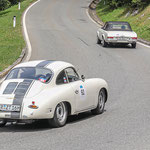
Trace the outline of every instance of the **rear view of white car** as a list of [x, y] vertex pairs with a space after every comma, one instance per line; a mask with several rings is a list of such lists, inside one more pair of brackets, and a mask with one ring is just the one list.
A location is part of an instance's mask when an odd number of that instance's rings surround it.
[[91, 110], [93, 114], [100, 114], [104, 112], [105, 103], [106, 103], [108, 95], [108, 88], [107, 84], [105, 80], [99, 78], [85, 79], [83, 75], [81, 77], [72, 64], [60, 61], [52, 61], [45, 60], [41, 61], [32, 61], [20, 64], [11, 70], [2, 84], [0, 90], [0, 127], [4, 126], [8, 122], [18, 122], [29, 123], [38, 120], [42, 119], [46, 119], [51, 126], [56, 127], [60, 127], [65, 125], [68, 116], [78, 114], [87, 111]]
[[110, 44], [119, 44], [126, 45], [131, 44], [132, 48], [136, 48], [137, 36], [137, 34], [133, 31], [132, 30], [132, 29], [129, 23], [127, 22], [113, 21], [109, 21], [111, 22], [106, 22], [104, 26], [103, 27], [98, 29], [97, 34], [97, 44], [100, 44], [101, 43], [103, 47], [107, 47]]

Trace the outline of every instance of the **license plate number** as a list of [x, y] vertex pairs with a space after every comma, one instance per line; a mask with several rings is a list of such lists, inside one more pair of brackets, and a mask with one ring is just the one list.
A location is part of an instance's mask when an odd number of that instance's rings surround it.
[[10, 105], [4, 104], [0, 104], [0, 111], [8, 111], [6, 112], [11, 111], [18, 111], [16, 112], [20, 111], [20, 105]]
[[125, 37], [124, 37], [119, 37], [118, 40], [121, 41], [125, 41], [129, 39]]

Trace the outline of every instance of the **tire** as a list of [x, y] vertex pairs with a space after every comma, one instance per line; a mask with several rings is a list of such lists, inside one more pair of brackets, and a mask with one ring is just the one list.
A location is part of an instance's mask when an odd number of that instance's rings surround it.
[[108, 44], [107, 43], [104, 38], [103, 36], [102, 39], [101, 43], [103, 47], [107, 47]]
[[131, 44], [132, 48], [136, 48], [136, 43], [133, 43]]
[[62, 102], [57, 105], [55, 110], [53, 119], [48, 120], [49, 123], [51, 127], [55, 127], [56, 128], [64, 126], [66, 123], [68, 115], [68, 111], [67, 106], [64, 102]]
[[128, 46], [128, 43], [123, 43], [122, 46]]
[[4, 127], [5, 126], [7, 122], [5, 120], [1, 119], [0, 120], [0, 127]]
[[101, 40], [99, 38], [97, 34], [97, 44], [101, 44]]
[[102, 114], [104, 111], [105, 106], [106, 98], [107, 97], [104, 89], [101, 89], [98, 96], [98, 104], [96, 108], [97, 109], [95, 109], [91, 111], [93, 115], [94, 114], [95, 115]]

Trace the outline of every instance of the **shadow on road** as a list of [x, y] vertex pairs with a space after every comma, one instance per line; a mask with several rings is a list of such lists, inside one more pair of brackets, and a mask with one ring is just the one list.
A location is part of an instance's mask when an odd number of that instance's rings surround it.
[[49, 130], [51, 129], [48, 124], [46, 120], [42, 120], [44, 121], [38, 121], [31, 124], [25, 124], [21, 123], [23, 124], [19, 123], [21, 124], [11, 123], [7, 123], [5, 127], [0, 128], [0, 133], [3, 132], [32, 132], [45, 130]]
[[[54, 129], [50, 127], [47, 121], [48, 120], [43, 120], [41, 121], [37, 121], [31, 124], [24, 124], [8, 123], [7, 124], [5, 127], [0, 128], [0, 133], [3, 132], [31, 132], [42, 131]], [[70, 116], [68, 117], [67, 124], [73, 124], [79, 122], [95, 117], [95, 115], [92, 115], [90, 111], [88, 112], [82, 113], [78, 115]]]
[[92, 115], [90, 111], [89, 112], [85, 112], [77, 115], [69, 116], [67, 122], [68, 124], [72, 124], [78, 122], [83, 121], [90, 118], [92, 118], [96, 115]]
[[[106, 48], [105, 46], [106, 50], [108, 48], [116, 48], [116, 49], [120, 48], [125, 49], [126, 48], [127, 49], [131, 49], [135, 50], [137, 48], [132, 48], [131, 45], [126, 45], [118, 44], [114, 45], [116, 44], [109, 44]], [[101, 43], [99, 46], [103, 47], [102, 46]]]

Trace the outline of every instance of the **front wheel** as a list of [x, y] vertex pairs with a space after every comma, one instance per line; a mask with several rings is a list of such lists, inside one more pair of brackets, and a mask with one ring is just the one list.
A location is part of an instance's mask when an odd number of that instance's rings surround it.
[[50, 126], [54, 127], [58, 128], [56, 127], [61, 127], [65, 125], [67, 120], [68, 114], [68, 110], [66, 104], [64, 102], [60, 102], [62, 103], [59, 103], [56, 107], [53, 119], [49, 120], [49, 122]]
[[5, 126], [7, 122], [3, 119], [0, 119], [0, 127], [4, 127]]
[[97, 109], [95, 109], [91, 111], [94, 115], [101, 114], [104, 112], [105, 105], [106, 99], [106, 94], [104, 89], [101, 89], [98, 96], [98, 104], [96, 108]]

